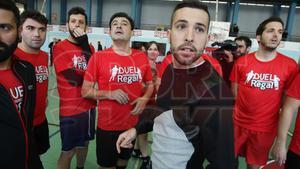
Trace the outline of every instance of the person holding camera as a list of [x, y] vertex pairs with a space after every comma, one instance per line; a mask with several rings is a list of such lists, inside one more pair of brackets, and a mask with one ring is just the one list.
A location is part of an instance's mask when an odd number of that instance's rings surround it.
[[226, 40], [222, 42], [215, 42], [211, 45], [214, 47], [215, 46], [219, 46], [219, 49], [217, 49], [212, 52], [212, 56], [218, 60], [220, 65], [221, 65], [223, 76], [223, 78], [229, 87], [231, 84], [231, 83], [229, 79], [230, 74], [233, 67], [236, 56], [238, 46], [234, 41], [230, 40]]
[[240, 36], [236, 38], [235, 37], [234, 41], [237, 45], [236, 53], [235, 54], [236, 58], [238, 58], [245, 55], [249, 53], [251, 48], [252, 42], [249, 37], [245, 36]]

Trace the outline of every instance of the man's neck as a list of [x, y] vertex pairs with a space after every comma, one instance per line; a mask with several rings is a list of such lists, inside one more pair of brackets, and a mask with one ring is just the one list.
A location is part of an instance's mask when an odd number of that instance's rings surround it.
[[276, 58], [277, 53], [276, 50], [271, 50], [273, 51], [263, 49], [261, 46], [256, 53], [255, 56], [259, 61], [266, 62], [270, 61]]
[[31, 54], [38, 54], [40, 51], [40, 49], [34, 49], [29, 47], [23, 43], [22, 42], [18, 44], [18, 48], [19, 48], [25, 52]]
[[79, 44], [78, 43], [72, 36], [70, 36], [66, 39], [69, 41], [75, 44]]
[[0, 70], [7, 70], [11, 68], [11, 66], [12, 60], [10, 56], [8, 59], [2, 62], [0, 62]]
[[127, 56], [131, 54], [131, 49], [129, 45], [129, 41], [113, 41], [112, 50], [113, 48], [114, 52], [118, 53], [116, 54]]

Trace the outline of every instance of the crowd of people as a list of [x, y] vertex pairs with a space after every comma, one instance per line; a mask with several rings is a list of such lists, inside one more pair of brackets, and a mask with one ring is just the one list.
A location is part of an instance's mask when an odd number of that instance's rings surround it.
[[[210, 14], [206, 5], [198, 1], [186, 1], [178, 3], [171, 14], [171, 25], [168, 35], [170, 46], [170, 52], [160, 64], [156, 60], [161, 52], [158, 42], [151, 41], [141, 50], [131, 48], [131, 38], [135, 27], [133, 19], [124, 12], [118, 12], [112, 15], [109, 22], [109, 32], [112, 42], [111, 48], [103, 49], [99, 40], [97, 52], [90, 43], [87, 34], [87, 15], [82, 7], [73, 7], [68, 11], [67, 20], [68, 37], [64, 40], [54, 42], [50, 47], [50, 63], [48, 63], [48, 54], [41, 50], [46, 38], [48, 19], [36, 10], [25, 10], [21, 15], [13, 0], [0, 1], [0, 129], [2, 136], [0, 147], [3, 152], [0, 159], [0, 168], [21, 169], [44, 169], [40, 156], [50, 148], [48, 123], [46, 115], [49, 74], [49, 66], [54, 65], [56, 76], [59, 99], [59, 121], [61, 140], [61, 151], [57, 164], [57, 169], [70, 169], [72, 159], [76, 155], [76, 169], [83, 169], [87, 156], [89, 142], [96, 138], [96, 161], [100, 169], [125, 169], [130, 157], [142, 159], [141, 169], [203, 169], [238, 169], [237, 157], [245, 157], [248, 169], [258, 169], [267, 163], [270, 154], [277, 163], [287, 169], [300, 169], [300, 116], [297, 116], [294, 134], [288, 150], [286, 146], [288, 131], [295, 113], [300, 110], [300, 77], [298, 65], [293, 59], [277, 52], [284, 30], [284, 23], [279, 17], [270, 17], [259, 24], [256, 30], [256, 39], [259, 46], [257, 51], [250, 52], [251, 40], [245, 36], [236, 37], [231, 48], [222, 47], [222, 54], [211, 56], [205, 53], [208, 37]], [[148, 132], [152, 132], [151, 154], [148, 150]], [[96, 111], [99, 117], [96, 121]], [[208, 164], [204, 168], [205, 160]]]

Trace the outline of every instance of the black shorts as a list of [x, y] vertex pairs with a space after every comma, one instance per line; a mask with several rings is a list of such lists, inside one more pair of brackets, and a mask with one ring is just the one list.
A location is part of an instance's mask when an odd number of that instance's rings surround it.
[[118, 137], [123, 131], [108, 131], [102, 130], [98, 128], [96, 134], [96, 149], [97, 161], [98, 165], [99, 165], [103, 167], [112, 167], [116, 166], [117, 162], [118, 159], [127, 160], [131, 157], [131, 154], [133, 149], [134, 148], [130, 149], [121, 148], [121, 152], [119, 155], [116, 148], [116, 142], [118, 138]]
[[49, 137], [49, 131], [47, 119], [45, 119], [42, 123], [36, 126], [34, 126], [33, 133], [34, 142], [34, 146], [38, 155], [40, 155], [44, 153], [50, 148]]
[[300, 156], [296, 154], [290, 150], [289, 150], [287, 154], [287, 157], [285, 165], [285, 169], [300, 169]]
[[62, 151], [69, 151], [74, 148], [77, 147], [87, 147], [86, 142], [94, 139], [95, 131], [95, 109], [91, 109], [89, 110], [76, 115], [64, 117], [60, 116], [60, 128], [62, 144]]

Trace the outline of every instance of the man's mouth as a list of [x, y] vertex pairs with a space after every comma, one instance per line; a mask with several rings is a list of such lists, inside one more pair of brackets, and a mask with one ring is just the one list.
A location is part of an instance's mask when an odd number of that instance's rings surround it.
[[119, 34], [123, 34], [123, 31], [117, 31], [114, 33]]
[[182, 46], [184, 47], [180, 47], [179, 50], [180, 53], [188, 55], [193, 54], [197, 51], [191, 46]]
[[277, 43], [278, 42], [277, 39], [272, 39], [271, 42], [273, 43]]

